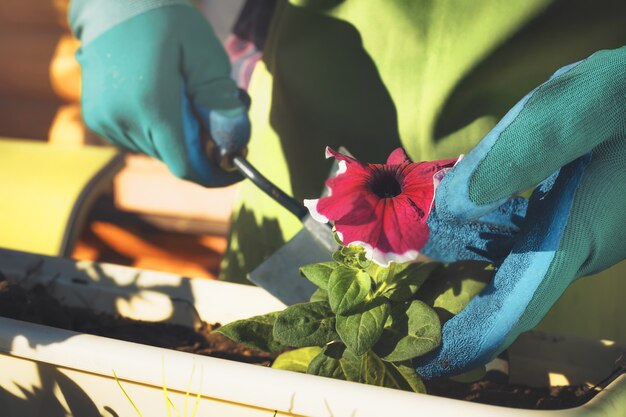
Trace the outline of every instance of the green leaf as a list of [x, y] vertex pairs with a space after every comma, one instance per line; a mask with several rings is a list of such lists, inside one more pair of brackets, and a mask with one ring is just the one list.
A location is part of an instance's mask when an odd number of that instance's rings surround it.
[[336, 342], [328, 345], [323, 348], [319, 355], [314, 358], [308, 368], [307, 373], [317, 375], [357, 382], [365, 382], [361, 374], [362, 370], [362, 363], [363, 355], [358, 356], [351, 352], [343, 343]]
[[372, 278], [377, 286], [382, 283], [387, 282], [389, 276], [393, 271], [397, 264], [391, 263], [388, 267], [384, 267], [372, 262], [365, 270]]
[[332, 272], [328, 285], [329, 302], [333, 312], [340, 314], [346, 313], [353, 309], [364, 301], [371, 290], [371, 278], [365, 271], [340, 266]]
[[[379, 386], [416, 392], [425, 392], [425, 388], [421, 380], [415, 370], [405, 365], [385, 362], [378, 357], [374, 352], [370, 351], [361, 356], [354, 356], [350, 357], [349, 350], [346, 351], [340, 362], [347, 380], [365, 383], [371, 385]], [[357, 377], [348, 374], [347, 367], [355, 368], [355, 363], [359, 364], [359, 372]]]
[[418, 292], [417, 297], [433, 307], [437, 310], [442, 310], [442, 317], [448, 318], [459, 313], [476, 295], [482, 291], [489, 281], [493, 278], [494, 272], [492, 265], [486, 262], [474, 261], [464, 261], [441, 266], [432, 273], [426, 283], [422, 286]]
[[272, 365], [272, 368], [287, 370], [304, 373], [306, 373], [309, 365], [313, 359], [315, 357], [321, 352], [322, 348], [315, 346], [311, 346], [288, 351], [281, 354], [275, 359]]
[[285, 347], [273, 337], [273, 328], [275, 322], [281, 311], [271, 313], [229, 323], [214, 330], [214, 331], [223, 335], [236, 342], [241, 343], [251, 348], [267, 352], [277, 352]]
[[392, 282], [387, 287], [383, 294], [393, 302], [401, 302], [411, 299], [433, 271], [438, 268], [441, 264], [436, 262], [428, 263], [408, 263], [396, 265], [393, 277], [388, 281]]
[[310, 302], [323, 301], [328, 302], [328, 293], [327, 291], [320, 288], [317, 288], [315, 292], [311, 295], [310, 300]]
[[344, 259], [345, 257], [341, 252], [341, 250], [337, 250], [339, 251], [335, 251], [332, 255], [332, 257], [335, 262], [343, 264]]
[[394, 367], [401, 375], [404, 380], [409, 387], [399, 388], [419, 393], [426, 393], [426, 388], [422, 380], [415, 370], [410, 364], [402, 363], [395, 363], [385, 362], [387, 367]]
[[362, 355], [368, 350], [377, 342], [381, 335], [390, 310], [390, 306], [388, 301], [382, 297], [373, 300], [365, 305], [357, 311], [348, 315], [337, 315], [337, 320], [336, 324], [337, 332], [348, 348], [356, 355]]
[[[361, 376], [363, 382], [367, 384], [409, 391], [413, 391], [413, 387], [406, 378], [409, 377], [414, 380], [416, 378], [408, 372], [400, 372], [399, 368], [391, 363], [385, 362], [374, 353], [370, 351], [365, 354], [361, 362], [362, 366]], [[413, 372], [417, 377], [415, 370]], [[417, 386], [414, 381], [411, 381]]]
[[348, 267], [356, 269], [360, 269], [364, 268], [372, 263], [369, 259], [367, 259], [366, 253], [364, 248], [360, 246], [356, 245], [342, 246], [338, 251], [334, 252], [332, 256], [335, 261]]
[[381, 337], [373, 350], [386, 361], [404, 361], [423, 355], [437, 347], [441, 342], [441, 325], [436, 312], [422, 301], [416, 300], [409, 303], [394, 305]]
[[348, 349], [341, 343], [332, 343], [324, 348], [311, 362], [306, 373], [350, 381], [416, 392], [426, 392], [425, 388], [416, 371], [405, 364], [396, 364], [384, 362], [374, 353], [369, 351], [362, 355], [356, 355]]
[[361, 358], [360, 376], [361, 382], [371, 385], [380, 386], [385, 386], [385, 379], [387, 372], [385, 365], [379, 357], [372, 352], [366, 352]]
[[337, 379], [346, 380], [346, 375], [345, 375], [340, 362], [343, 356], [345, 349], [345, 345], [338, 343], [331, 343], [323, 348], [319, 354], [312, 359], [307, 369], [307, 374], [329, 377]]
[[303, 266], [300, 269], [300, 273], [320, 288], [326, 290], [328, 285], [328, 281], [332, 272], [339, 265], [335, 262], [324, 262], [320, 263], [316, 263]]
[[340, 365], [346, 380], [350, 381], [359, 382], [363, 382], [362, 371], [362, 362], [365, 355], [357, 355], [353, 353], [350, 349], [345, 348], [345, 344], [340, 361]]
[[405, 391], [422, 392], [426, 392], [426, 388], [415, 370], [405, 365], [395, 364], [389, 362], [385, 362], [381, 359], [373, 352], [367, 352], [363, 357], [361, 364], [362, 369], [361, 373], [364, 383], [377, 386], [404, 390]]
[[316, 302], [306, 303], [292, 305], [280, 313], [275, 322], [273, 331], [273, 335], [275, 339], [287, 346], [299, 347], [314, 346], [321, 346], [337, 338], [337, 334], [335, 330], [335, 316], [327, 302], [321, 301]]

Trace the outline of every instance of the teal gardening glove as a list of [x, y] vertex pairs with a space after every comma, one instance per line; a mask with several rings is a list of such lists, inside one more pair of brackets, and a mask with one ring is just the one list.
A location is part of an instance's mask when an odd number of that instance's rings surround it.
[[244, 149], [249, 139], [250, 127], [245, 106], [240, 102], [238, 89], [234, 81], [230, 79], [230, 62], [218, 39], [204, 18], [192, 5], [190, 0], [72, 0], [69, 16], [71, 28], [82, 44], [77, 56], [82, 68], [82, 111], [87, 126], [113, 143], [134, 152], [140, 152], [162, 160], [176, 176], [207, 186], [224, 186], [240, 180], [239, 173], [224, 173], [206, 157], [201, 132], [206, 130], [221, 152], [236, 154]]
[[[626, 258], [626, 94], [626, 46], [616, 50], [600, 51], [579, 62], [560, 69], [546, 82], [522, 99], [476, 147], [444, 178], [437, 191], [435, 205], [438, 222], [462, 225], [492, 216], [494, 212], [510, 205], [510, 196], [539, 184], [531, 196], [519, 230], [513, 238], [512, 248], [499, 264], [493, 281], [457, 315], [444, 324], [441, 347], [415, 365], [419, 373], [428, 378], [460, 373], [488, 362], [515, 340], [519, 334], [534, 327], [573, 281], [580, 277], [598, 272]], [[468, 242], [478, 237], [468, 235]]]

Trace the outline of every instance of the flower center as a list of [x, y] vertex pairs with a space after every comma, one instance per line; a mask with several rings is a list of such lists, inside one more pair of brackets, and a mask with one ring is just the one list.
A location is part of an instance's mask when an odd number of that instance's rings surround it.
[[374, 172], [369, 183], [369, 186], [372, 192], [381, 198], [392, 198], [402, 193], [402, 187], [396, 175], [396, 172], [384, 169], [381, 169]]

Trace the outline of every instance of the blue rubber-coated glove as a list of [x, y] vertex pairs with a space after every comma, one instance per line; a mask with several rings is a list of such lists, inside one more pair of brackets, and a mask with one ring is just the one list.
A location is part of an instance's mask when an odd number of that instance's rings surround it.
[[420, 250], [421, 254], [425, 255], [435, 261], [445, 263], [468, 260], [474, 260], [489, 261], [496, 264], [500, 264], [510, 251], [526, 213], [528, 205], [528, 200], [521, 197], [514, 197], [493, 211], [477, 219], [451, 220], [440, 215], [435, 205], [428, 218], [429, 238], [425, 246]]
[[207, 186], [224, 186], [243, 179], [238, 173], [225, 173], [205, 155], [205, 141], [202, 132], [207, 132], [222, 153], [233, 154], [241, 153], [249, 141], [250, 129], [246, 106], [240, 102], [238, 88], [230, 76], [230, 64], [225, 51], [206, 20], [189, 0], [72, 0], [69, 17], [72, 30], [82, 44], [77, 56], [82, 68], [82, 112], [87, 126], [111, 142], [131, 151], [144, 153], [162, 160], [176, 176]]
[[435, 205], [439, 221], [446, 224], [463, 224], [484, 218], [502, 206], [510, 196], [539, 184], [533, 193], [519, 231], [514, 234], [511, 248], [500, 264], [491, 283], [458, 314], [444, 324], [441, 347], [416, 363], [417, 372], [427, 378], [457, 374], [486, 363], [513, 342], [519, 334], [534, 327], [573, 281], [580, 277], [598, 272], [626, 258], [626, 93], [626, 47], [615, 50], [597, 52], [584, 60], [560, 69], [547, 81], [522, 99], [477, 146], [445, 176], [437, 191]]

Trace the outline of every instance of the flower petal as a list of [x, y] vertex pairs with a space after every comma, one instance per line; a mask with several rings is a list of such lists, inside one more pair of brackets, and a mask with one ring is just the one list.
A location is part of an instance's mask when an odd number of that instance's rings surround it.
[[458, 158], [453, 159], [429, 162], [423, 162], [410, 164], [404, 171], [403, 194], [410, 196], [411, 200], [426, 213], [428, 214], [432, 208], [436, 188], [445, 174], [453, 167], [458, 160]]
[[374, 247], [365, 242], [356, 241], [351, 243], [360, 246], [364, 248], [366, 253], [366, 257], [382, 267], [388, 267], [391, 262], [402, 263], [414, 261], [419, 256], [419, 252], [415, 250], [408, 251], [402, 254], [390, 253], [386, 253]]
[[359, 224], [370, 221], [376, 221], [376, 215], [373, 210], [376, 203], [375, 197], [371, 193], [365, 192], [354, 192], [350, 194], [337, 193], [319, 200], [316, 207], [318, 213], [336, 222], [346, 222], [352, 224]]
[[[364, 198], [368, 198], [369, 191], [366, 186], [371, 174], [368, 168], [370, 164], [364, 164], [350, 157], [335, 151], [328, 147], [326, 149], [327, 155], [333, 156], [340, 161], [340, 168], [336, 176], [327, 180], [325, 184], [329, 190], [329, 195], [318, 200], [315, 204], [311, 203], [307, 206], [314, 219], [318, 216], [333, 220], [340, 219], [357, 209], [360, 200]], [[313, 208], [314, 212], [310, 210]]]
[[401, 164], [407, 162], [411, 162], [403, 148], [399, 147], [392, 151], [392, 152], [389, 156], [386, 163], [390, 165], [394, 165]]
[[[462, 153], [458, 158], [454, 159], [454, 163], [450, 166], [447, 166], [443, 168], [434, 175], [433, 180], [433, 181], [435, 192], [438, 187], [441, 181], [445, 175], [446, 174], [455, 166], [459, 163], [459, 162], [464, 156]], [[451, 161], [453, 160], [449, 160], [447, 161]], [[440, 161], [438, 162], [442, 162], [444, 161]]]
[[361, 222], [336, 222], [335, 227], [344, 245], [356, 244], [365, 248], [367, 256], [376, 263], [385, 266], [392, 262], [407, 262], [416, 259], [419, 254], [418, 249], [424, 246], [428, 238], [428, 227], [425, 222], [414, 209], [412, 204], [405, 198], [381, 199], [373, 211], [375, 215], [372, 219], [360, 217]]
[[361, 162], [347, 155], [341, 154], [343, 153], [338, 152], [327, 146], [325, 151], [325, 155], [327, 159], [331, 157], [333, 157], [338, 160], [341, 161], [345, 161], [348, 165], [355, 164], [360, 166], [364, 166], [368, 164], [366, 164]]
[[[315, 219], [322, 222], [334, 221], [336, 233], [345, 245], [357, 244], [365, 248], [368, 257], [377, 263], [385, 266], [392, 262], [406, 262], [416, 259], [420, 250], [428, 240], [429, 232], [426, 221], [432, 208], [435, 190], [442, 177], [451, 169], [460, 158], [437, 161], [412, 163], [402, 148], [398, 148], [391, 153], [386, 164], [367, 164], [326, 147], [326, 156], [335, 158], [341, 162], [340, 170], [337, 176], [326, 181], [331, 195], [317, 200], [305, 200], [305, 204]], [[387, 181], [390, 185], [391, 192], [387, 192]]]
[[379, 247], [383, 250], [388, 247], [388, 252], [403, 254], [412, 250], [416, 251], [425, 245], [429, 234], [428, 227], [426, 223], [428, 212], [424, 212], [423, 209], [415, 205], [408, 196], [402, 195], [391, 200], [386, 209], [383, 219], [384, 238], [385, 242], [379, 242]]
[[320, 199], [305, 199], [304, 202], [305, 207], [308, 209], [313, 219], [321, 223], [328, 223], [329, 219], [318, 211], [317, 207], [319, 200]]

